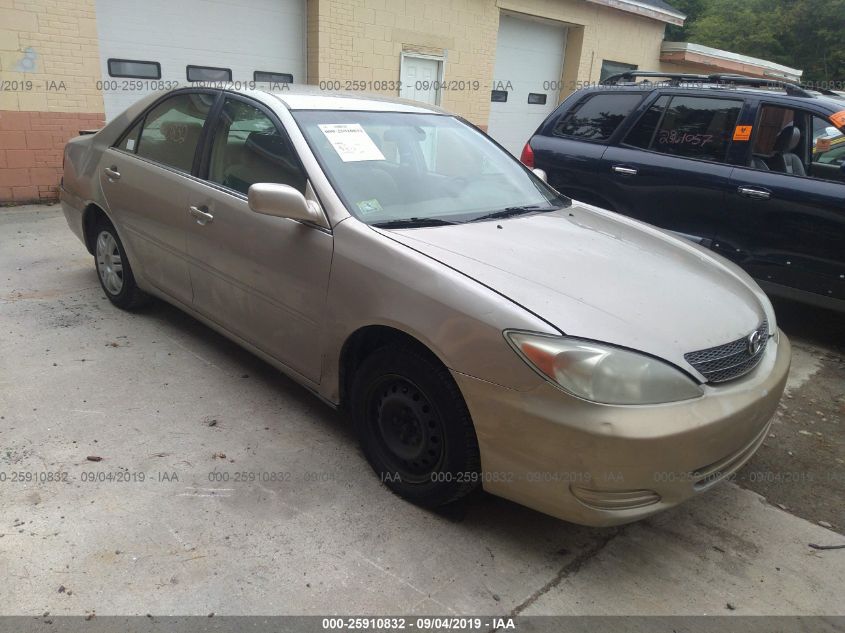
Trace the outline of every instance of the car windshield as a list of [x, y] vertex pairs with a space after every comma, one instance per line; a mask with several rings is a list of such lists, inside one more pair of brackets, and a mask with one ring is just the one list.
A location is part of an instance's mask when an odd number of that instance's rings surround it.
[[304, 110], [292, 112], [322, 167], [349, 210], [355, 217], [368, 224], [402, 223], [437, 224], [472, 221], [500, 211], [502, 215], [552, 210], [569, 204], [569, 200], [559, 195], [481, 133], [452, 116], [414, 113]]

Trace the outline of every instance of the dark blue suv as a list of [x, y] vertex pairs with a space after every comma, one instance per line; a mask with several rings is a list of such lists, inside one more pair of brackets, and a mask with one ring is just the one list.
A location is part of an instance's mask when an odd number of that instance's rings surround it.
[[683, 75], [631, 72], [609, 78], [601, 85], [571, 94], [541, 126], [523, 150], [522, 162], [546, 172], [550, 184], [567, 196], [654, 224], [702, 244], [742, 266], [771, 294], [778, 294], [845, 311], [845, 98], [835, 93], [810, 91], [793, 84], [728, 75]]

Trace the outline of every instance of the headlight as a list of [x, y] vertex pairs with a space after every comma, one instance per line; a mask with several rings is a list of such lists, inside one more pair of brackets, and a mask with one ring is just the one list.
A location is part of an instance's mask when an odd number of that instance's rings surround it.
[[703, 389], [689, 377], [671, 365], [654, 358], [612, 346], [576, 339], [506, 330], [505, 335], [513, 347], [530, 366], [571, 394], [593, 402], [620, 405], [641, 405], [674, 402], [695, 398], [703, 395]]

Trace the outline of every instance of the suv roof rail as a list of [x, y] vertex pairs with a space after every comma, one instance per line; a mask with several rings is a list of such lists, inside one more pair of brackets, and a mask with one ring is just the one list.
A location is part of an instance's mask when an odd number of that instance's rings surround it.
[[613, 75], [602, 81], [600, 85], [616, 85], [623, 81], [629, 82], [639, 78], [661, 78], [667, 80], [672, 86], [687, 82], [694, 82], [711, 84], [771, 88], [780, 88], [786, 91], [790, 96], [812, 97], [813, 95], [796, 83], [777, 79], [751, 77], [735, 74], [711, 74], [665, 73], [657, 71], [639, 71], [633, 70]]
[[667, 79], [673, 82], [688, 81], [704, 81], [708, 79], [708, 75], [684, 73], [667, 73], [655, 71], [642, 71], [632, 70], [610, 76], [601, 82], [601, 85], [615, 85], [622, 81], [632, 81], [637, 78], [662, 78]]
[[814, 96], [797, 83], [783, 80], [768, 78], [758, 78], [732, 74], [715, 74], [709, 76], [709, 81], [720, 84], [739, 85], [754, 87], [783, 88], [790, 96], [809, 97]]

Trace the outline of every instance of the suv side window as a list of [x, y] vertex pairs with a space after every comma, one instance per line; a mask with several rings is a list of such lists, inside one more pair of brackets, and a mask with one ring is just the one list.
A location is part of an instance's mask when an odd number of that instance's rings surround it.
[[657, 99], [641, 117], [634, 127], [629, 132], [623, 142], [624, 144], [643, 149], [649, 149], [652, 145], [656, 131], [661, 121], [664, 112], [669, 103], [671, 97], [667, 96], [662, 96]]
[[[725, 160], [743, 101], [693, 96], [673, 96], [666, 107], [660, 102], [668, 97], [661, 97], [643, 116], [625, 140], [627, 144], [662, 153], [681, 157], [718, 162]], [[649, 145], [645, 145], [645, 140], [650, 137]], [[660, 115], [660, 122], [655, 121]]]
[[631, 94], [605, 93], [593, 95], [589, 97], [560, 119], [555, 126], [552, 133], [556, 136], [598, 141], [605, 141], [614, 133], [619, 126], [643, 99], [644, 94]]
[[762, 105], [757, 121], [750, 167], [760, 170], [841, 182], [845, 182], [845, 135], [828, 120], [808, 112], [776, 105]]
[[215, 95], [207, 93], [182, 93], [164, 100], [146, 114], [136, 149], [137, 155], [185, 172], [191, 173], [196, 148], [202, 132], [203, 126], [215, 99]]
[[286, 135], [282, 134], [270, 118], [258, 108], [239, 100], [227, 98], [214, 128], [209, 167], [208, 180], [246, 195], [251, 185], [257, 183], [275, 183], [289, 185], [304, 193], [306, 178], [299, 164], [295, 151]]

